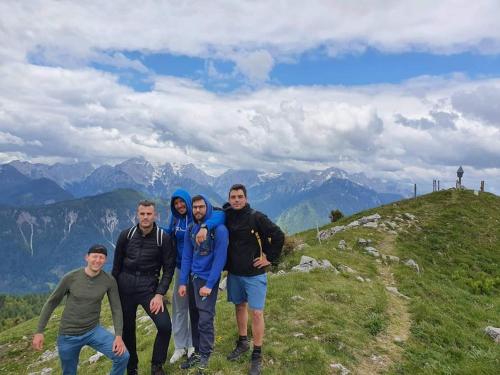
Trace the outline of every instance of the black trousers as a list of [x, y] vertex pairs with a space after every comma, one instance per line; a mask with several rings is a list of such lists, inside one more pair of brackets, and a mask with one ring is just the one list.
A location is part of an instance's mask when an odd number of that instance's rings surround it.
[[153, 348], [151, 364], [159, 364], [163, 365], [166, 361], [168, 349], [172, 328], [170, 316], [164, 304], [164, 311], [157, 314], [152, 314], [150, 310], [150, 301], [155, 295], [149, 292], [144, 293], [124, 294], [120, 294], [123, 316], [123, 340], [130, 354], [130, 358], [127, 367], [128, 370], [136, 369], [138, 366], [138, 359], [136, 347], [136, 316], [137, 308], [140, 304], [146, 312], [151, 318], [156, 326], [157, 332]]

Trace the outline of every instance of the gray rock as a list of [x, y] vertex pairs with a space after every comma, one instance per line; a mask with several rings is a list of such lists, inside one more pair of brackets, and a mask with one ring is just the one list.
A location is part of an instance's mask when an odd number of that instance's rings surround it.
[[301, 258], [299, 265], [293, 267], [292, 270], [302, 272], [308, 272], [312, 269], [319, 267], [319, 263], [313, 258], [303, 255]]
[[340, 272], [351, 273], [356, 273], [358, 272], [349, 267], [345, 265], [341, 264], [337, 267]]
[[357, 243], [359, 244], [357, 245], [363, 246], [363, 247], [368, 245], [369, 243], [369, 241], [363, 238], [358, 238]]
[[388, 286], [387, 285], [386, 290], [395, 295], [402, 298], [410, 300], [409, 299], [411, 298], [407, 296], [400, 293], [396, 287], [392, 287]]
[[336, 226], [326, 230], [320, 231], [317, 236], [320, 240], [324, 240], [329, 238], [337, 233], [344, 231], [347, 228], [344, 226]]
[[398, 227], [396, 223], [390, 221], [386, 221], [385, 224], [388, 227], [393, 230], [396, 230]]
[[416, 219], [416, 218], [413, 214], [409, 213], [404, 213], [403, 216], [404, 218], [412, 221]]
[[333, 363], [329, 366], [333, 369], [338, 370], [341, 375], [346, 375], [350, 374], [350, 372], [346, 367], [339, 363]]
[[420, 268], [418, 264], [412, 259], [408, 259], [408, 260], [404, 262], [405, 265], [412, 268], [416, 270], [417, 273], [420, 273]]
[[227, 277], [225, 277], [220, 281], [219, 286], [219, 290], [224, 291], [227, 287]]
[[44, 351], [39, 360], [39, 362], [44, 362], [49, 361], [53, 359], [58, 358], [58, 349], [57, 347], [52, 351], [48, 350]]
[[352, 222], [347, 225], [347, 229], [348, 228], [358, 227], [360, 224], [358, 220], [356, 220]]
[[485, 328], [485, 333], [489, 335], [496, 343], [500, 343], [500, 328], [492, 327], [493, 326], [489, 326]]
[[338, 246], [337, 246], [339, 250], [345, 250], [347, 247], [345, 240], [340, 240]]
[[325, 269], [334, 269], [334, 268], [330, 261], [324, 259], [320, 261], [319, 262], [319, 267]]
[[378, 251], [373, 247], [366, 247], [365, 250], [367, 253], [377, 258], [381, 256], [380, 255]]
[[397, 262], [396, 263], [400, 261], [400, 258], [396, 256], [390, 255], [388, 255], [389, 260], [393, 262]]
[[52, 368], [44, 368], [39, 372], [31, 372], [27, 374], [29, 375], [48, 375], [52, 374], [53, 370]]
[[376, 228], [378, 227], [378, 223], [376, 222], [368, 222], [364, 224], [363, 223], [363, 227], [370, 228]]
[[104, 354], [100, 352], [96, 352], [96, 354], [95, 354], [90, 357], [89, 356], [88, 362], [91, 364], [96, 363]]
[[395, 235], [399, 234], [397, 232], [393, 230], [390, 230], [386, 232], [393, 235]]
[[295, 295], [291, 297], [292, 300], [297, 301], [302, 301], [306, 300], [301, 296], [299, 295]]
[[362, 278], [364, 277], [358, 276], [357, 275], [356, 280], [357, 280], [361, 282], [365, 282], [366, 281]]
[[365, 224], [369, 222], [376, 222], [381, 219], [381, 216], [377, 213], [375, 214], [363, 217], [360, 220], [359, 218], [359, 223], [361, 224]]
[[334, 269], [333, 265], [327, 260], [325, 259], [318, 261], [315, 259], [311, 257], [303, 255], [301, 258], [300, 263], [299, 265], [293, 267], [292, 270], [295, 271], [304, 272], [308, 272], [313, 269], [317, 268], [330, 269]]

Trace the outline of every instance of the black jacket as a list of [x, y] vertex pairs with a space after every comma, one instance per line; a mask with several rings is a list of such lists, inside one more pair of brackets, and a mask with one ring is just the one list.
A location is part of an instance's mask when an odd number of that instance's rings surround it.
[[[170, 237], [164, 231], [160, 248], [157, 244], [157, 227], [154, 223], [153, 231], [144, 236], [139, 226], [131, 238], [127, 240], [128, 229], [121, 232], [116, 245], [113, 264], [112, 273], [118, 284], [120, 294], [144, 293], [145, 292], [164, 295], [167, 291], [171, 282], [175, 268], [176, 256], [176, 252], [172, 245]], [[159, 281], [160, 271], [163, 271]]]
[[280, 256], [284, 241], [284, 234], [279, 227], [275, 224], [264, 214], [251, 208], [248, 204], [240, 210], [234, 210], [227, 203], [224, 208], [226, 215], [226, 225], [229, 231], [229, 235], [228, 258], [226, 266], [227, 270], [233, 274], [243, 276], [252, 276], [262, 274], [267, 271], [262, 268], [260, 269], [253, 266], [253, 261], [260, 256], [261, 251], [255, 231], [258, 231], [260, 237], [263, 250], [268, 260], [272, 263], [276, 263]]

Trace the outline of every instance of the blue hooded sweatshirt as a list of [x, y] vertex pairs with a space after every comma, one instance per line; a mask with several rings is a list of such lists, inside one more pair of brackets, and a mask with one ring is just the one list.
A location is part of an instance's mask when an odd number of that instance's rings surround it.
[[213, 211], [210, 203], [206, 198], [202, 196], [207, 207], [207, 211], [204, 219], [200, 222], [194, 222], [190, 229], [186, 231], [184, 242], [184, 248], [182, 258], [182, 264], [179, 285], [187, 285], [190, 273], [200, 278], [206, 280], [206, 287], [212, 290], [219, 279], [225, 265], [227, 258], [227, 250], [229, 238], [228, 231], [225, 225], [221, 224], [217, 225], [214, 230], [209, 231], [206, 240], [199, 245], [197, 244], [195, 239], [202, 223], [207, 223], [215, 211]]
[[[174, 239], [176, 246], [177, 253], [176, 262], [176, 267], [180, 269], [181, 267], [182, 256], [184, 247], [184, 238], [187, 226], [193, 222], [191, 197], [187, 191], [183, 189], [177, 189], [172, 195], [170, 204], [171, 210], [170, 222], [166, 230], [169, 235]], [[205, 222], [209, 231], [220, 224], [224, 224], [225, 220], [225, 213], [221, 210], [214, 210], [211, 218]], [[179, 214], [174, 206], [174, 201], [178, 198], [182, 199], [186, 204], [187, 213], [183, 215]]]

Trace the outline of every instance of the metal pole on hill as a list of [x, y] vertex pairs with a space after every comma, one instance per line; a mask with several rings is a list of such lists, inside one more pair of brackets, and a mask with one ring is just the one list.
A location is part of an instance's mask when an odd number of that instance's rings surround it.
[[481, 180], [480, 187], [480, 191], [483, 192], [485, 191], [484, 188], [485, 183], [484, 180]]
[[414, 187], [414, 198], [416, 198], [417, 194], [417, 185], [415, 182]]

